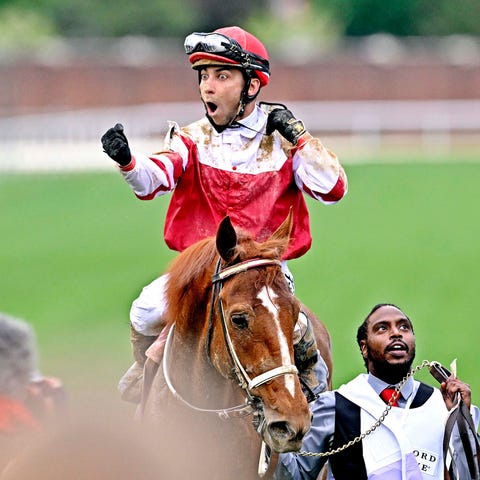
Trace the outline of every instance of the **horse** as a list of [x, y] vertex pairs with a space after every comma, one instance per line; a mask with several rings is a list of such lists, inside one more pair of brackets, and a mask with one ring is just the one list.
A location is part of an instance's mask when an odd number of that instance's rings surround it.
[[[299, 450], [304, 436], [310, 427], [311, 416], [306, 398], [302, 390], [295, 365], [292, 338], [302, 304], [291, 292], [281, 269], [281, 257], [288, 244], [292, 225], [292, 212], [266, 241], [259, 243], [246, 232], [236, 230], [227, 216], [219, 223], [216, 236], [199, 241], [178, 255], [169, 267], [166, 291], [168, 337], [165, 343], [160, 366], [153, 375], [143, 402], [142, 419], [149, 427], [160, 430], [159, 447], [170, 461], [178, 463], [177, 479], [245, 479], [272, 478], [278, 453]], [[308, 311], [315, 324], [318, 347], [330, 371], [332, 367], [329, 335], [324, 325]]]

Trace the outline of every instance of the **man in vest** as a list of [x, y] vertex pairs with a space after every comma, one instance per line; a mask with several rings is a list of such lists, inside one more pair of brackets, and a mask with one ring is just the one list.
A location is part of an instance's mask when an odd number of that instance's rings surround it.
[[[131, 150], [122, 125], [118, 124], [108, 130], [102, 138], [103, 150], [118, 164], [120, 172], [140, 200], [150, 200], [167, 193], [172, 195], [164, 226], [165, 241], [172, 250], [181, 251], [199, 240], [215, 235], [218, 224], [228, 214], [235, 226], [252, 233], [258, 241], [263, 241], [271, 235], [293, 208], [294, 223], [291, 242], [284, 256], [283, 271], [293, 291], [293, 279], [285, 261], [302, 256], [311, 246], [310, 224], [304, 194], [325, 204], [337, 203], [347, 192], [346, 175], [336, 156], [308, 132], [302, 122], [283, 106], [265, 106], [255, 102], [260, 90], [270, 82], [270, 68], [267, 50], [257, 38], [239, 27], [225, 27], [210, 33], [191, 33], [185, 40], [185, 51], [193, 68], [198, 72], [200, 97], [205, 109], [205, 117], [183, 128], [171, 121], [162, 152], [150, 156]], [[163, 329], [162, 315], [165, 309], [164, 294], [166, 275], [146, 286], [131, 307], [132, 343], [136, 362], [130, 376], [135, 377], [145, 358], [144, 350]], [[300, 368], [301, 378], [313, 379], [312, 360], [316, 358], [317, 350], [306, 316], [300, 315], [296, 357], [304, 359]], [[321, 379], [324, 388], [327, 379]]]
[[[439, 389], [417, 381], [411, 375], [403, 386], [398, 397], [391, 398], [392, 393], [408, 374], [415, 356], [415, 337], [411, 321], [399, 308], [391, 304], [379, 304], [374, 307], [358, 330], [357, 339], [368, 373], [360, 375], [334, 392], [323, 392], [311, 406], [313, 414], [312, 428], [303, 441], [302, 451], [318, 453], [341, 447], [372, 427], [385, 411], [387, 401], [392, 407], [381, 424], [359, 442], [329, 457], [305, 456], [292, 453], [280, 455], [275, 475], [275, 480], [294, 479], [316, 479], [325, 462], [329, 459], [328, 478], [339, 480], [421, 480], [444, 479], [443, 441], [448, 413], [460, 398], [470, 410], [476, 428], [478, 427], [479, 409], [471, 406], [471, 392], [469, 386], [453, 376], [442, 382]], [[454, 429], [451, 443], [452, 448], [451, 477], [462, 480], [473, 478], [469, 472], [458, 431]], [[473, 436], [470, 432], [470, 443], [475, 447]]]

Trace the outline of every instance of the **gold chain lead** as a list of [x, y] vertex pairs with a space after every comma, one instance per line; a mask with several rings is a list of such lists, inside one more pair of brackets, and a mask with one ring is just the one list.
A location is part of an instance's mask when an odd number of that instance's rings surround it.
[[391, 409], [393, 404], [399, 396], [401, 390], [410, 377], [416, 374], [417, 372], [431, 364], [429, 360], [425, 360], [420, 364], [418, 365], [405, 376], [396, 388], [383, 413], [371, 427], [352, 440], [340, 447], [326, 452], [313, 452], [299, 451], [298, 454], [303, 456], [318, 457], [327, 457], [341, 452], [361, 441], [367, 436], [377, 429], [384, 421]]

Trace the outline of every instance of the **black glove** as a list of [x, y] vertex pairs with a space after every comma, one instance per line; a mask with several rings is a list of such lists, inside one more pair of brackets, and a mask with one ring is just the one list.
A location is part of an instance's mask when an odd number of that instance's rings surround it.
[[266, 134], [269, 135], [276, 129], [283, 137], [294, 145], [296, 145], [300, 136], [304, 134], [306, 130], [302, 121], [295, 118], [291, 111], [285, 108], [275, 108], [269, 113], [266, 126]]
[[124, 133], [123, 125], [118, 123], [112, 128], [111, 128], [102, 136], [101, 140], [104, 152], [120, 165], [125, 166], [131, 162], [131, 153], [129, 148], [127, 139]]

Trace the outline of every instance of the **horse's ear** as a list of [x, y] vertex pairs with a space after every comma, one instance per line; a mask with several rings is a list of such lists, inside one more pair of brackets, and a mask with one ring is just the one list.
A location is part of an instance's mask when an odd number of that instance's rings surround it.
[[226, 216], [220, 223], [217, 230], [216, 241], [216, 247], [219, 253], [223, 260], [227, 262], [231, 261], [234, 255], [237, 244], [237, 235], [235, 229], [234, 229], [229, 216]]
[[287, 248], [290, 238], [291, 233], [293, 226], [293, 210], [291, 206], [287, 217], [277, 229], [271, 236], [269, 240], [279, 241], [284, 243], [284, 248], [282, 252]]

